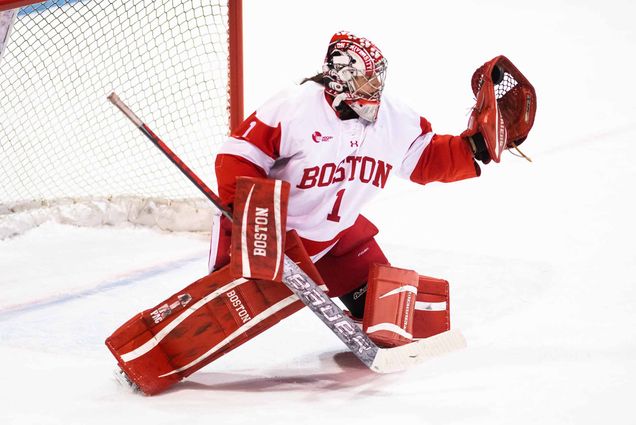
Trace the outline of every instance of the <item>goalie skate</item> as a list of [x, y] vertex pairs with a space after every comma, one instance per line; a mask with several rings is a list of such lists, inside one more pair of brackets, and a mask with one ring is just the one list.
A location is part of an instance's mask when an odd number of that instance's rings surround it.
[[141, 393], [140, 388], [126, 375], [124, 371], [118, 368], [113, 371], [113, 375], [116, 381], [123, 387], [134, 393]]

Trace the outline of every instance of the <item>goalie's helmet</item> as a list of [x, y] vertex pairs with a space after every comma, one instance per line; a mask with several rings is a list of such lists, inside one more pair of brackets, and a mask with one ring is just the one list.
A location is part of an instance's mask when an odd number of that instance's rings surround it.
[[332, 105], [336, 109], [343, 101], [363, 119], [373, 123], [377, 118], [386, 72], [387, 62], [381, 52], [372, 42], [365, 38], [358, 37], [348, 32], [343, 31], [335, 34], [331, 38], [323, 66], [323, 76], [325, 80], [325, 91], [334, 98]]

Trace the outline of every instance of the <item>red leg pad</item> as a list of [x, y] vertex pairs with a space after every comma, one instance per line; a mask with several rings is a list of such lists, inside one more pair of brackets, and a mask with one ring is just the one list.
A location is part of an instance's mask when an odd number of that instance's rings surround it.
[[449, 286], [448, 281], [425, 276], [419, 276], [419, 284], [415, 307], [413, 329], [413, 338], [426, 338], [450, 330], [450, 313]]
[[374, 264], [369, 271], [368, 288], [363, 319], [363, 329], [375, 343], [385, 347], [402, 345], [412, 341], [414, 307], [418, 284], [418, 276], [416, 272], [384, 265]]
[[[120, 327], [106, 340], [106, 344], [117, 360], [119, 365], [132, 381], [146, 394], [151, 395], [161, 392], [228, 352], [244, 343], [300, 309], [304, 306], [283, 283], [232, 278], [227, 266], [190, 285], [158, 305], [137, 315]], [[295, 233], [289, 233], [286, 253], [304, 269], [319, 285], [323, 284]]]
[[287, 202], [290, 184], [286, 181], [248, 177], [238, 177], [234, 202], [234, 218], [232, 226], [231, 257], [230, 262], [232, 274], [236, 277], [282, 281], [283, 267], [287, 210]]

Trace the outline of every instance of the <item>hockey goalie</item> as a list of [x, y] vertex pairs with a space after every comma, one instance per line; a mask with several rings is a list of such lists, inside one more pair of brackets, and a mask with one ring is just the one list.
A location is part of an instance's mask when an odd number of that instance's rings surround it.
[[339, 299], [369, 338], [380, 347], [401, 347], [421, 339], [427, 339], [450, 330], [449, 282], [393, 266], [376, 241], [377, 227], [360, 213], [365, 203], [382, 191], [394, 175], [422, 185], [432, 182], [451, 182], [480, 176], [480, 163], [500, 162], [503, 151], [521, 145], [532, 128], [536, 109], [536, 96], [532, 85], [508, 59], [499, 55], [476, 70], [470, 83], [477, 100], [466, 129], [460, 136], [436, 134], [427, 120], [393, 97], [383, 94], [388, 62], [377, 46], [370, 41], [347, 32], [338, 32], [330, 40], [321, 72], [305, 80], [293, 90], [279, 94], [259, 108], [233, 132], [218, 153], [215, 165], [220, 199], [233, 218], [218, 214], [213, 223], [209, 264], [210, 274], [122, 325], [106, 341], [127, 380], [146, 394], [157, 394], [309, 304], [281, 283], [286, 255], [331, 297]]

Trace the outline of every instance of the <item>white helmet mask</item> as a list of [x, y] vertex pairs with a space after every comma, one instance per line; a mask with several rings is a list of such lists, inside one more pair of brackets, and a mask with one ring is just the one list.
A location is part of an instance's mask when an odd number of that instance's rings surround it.
[[325, 91], [334, 98], [332, 105], [336, 109], [343, 101], [364, 120], [372, 123], [377, 119], [386, 72], [387, 62], [378, 48], [367, 39], [357, 37], [347, 32], [339, 32], [332, 37], [323, 66], [323, 74], [327, 81]]

